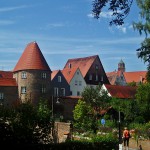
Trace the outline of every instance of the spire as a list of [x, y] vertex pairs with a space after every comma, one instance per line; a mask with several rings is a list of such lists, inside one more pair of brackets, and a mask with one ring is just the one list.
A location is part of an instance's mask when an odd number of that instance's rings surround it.
[[30, 43], [29, 43], [25, 49], [23, 53], [15, 67], [13, 71], [14, 72], [22, 70], [32, 69], [36, 70], [34, 69], [39, 70], [47, 70], [51, 71], [41, 51], [37, 43], [35, 41]]
[[121, 59], [119, 63], [118, 64], [118, 71], [126, 72], [125, 71], [125, 64], [122, 59]]

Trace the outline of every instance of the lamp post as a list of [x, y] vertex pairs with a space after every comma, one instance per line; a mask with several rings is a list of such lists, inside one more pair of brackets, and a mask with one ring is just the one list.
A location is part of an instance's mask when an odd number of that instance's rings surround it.
[[120, 111], [120, 107], [119, 109], [119, 150], [122, 150], [122, 146], [121, 135], [121, 124]]
[[[52, 118], [54, 118], [54, 96], [52, 96]], [[57, 97], [56, 104], [60, 104], [59, 97], [58, 99]]]

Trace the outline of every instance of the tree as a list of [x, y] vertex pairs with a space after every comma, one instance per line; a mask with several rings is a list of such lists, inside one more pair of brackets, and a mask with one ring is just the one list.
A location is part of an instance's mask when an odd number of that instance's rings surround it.
[[94, 17], [98, 19], [99, 18], [103, 8], [107, 6], [108, 6], [108, 10], [111, 11], [112, 11], [112, 21], [110, 21], [110, 25], [116, 24], [114, 25], [120, 25], [124, 24], [124, 20], [128, 15], [130, 11], [131, 6], [133, 2], [133, 0], [94, 0], [93, 5], [93, 11], [92, 9]]
[[126, 123], [134, 121], [135, 118], [139, 115], [138, 110], [139, 110], [137, 104], [136, 100], [132, 99], [119, 99], [113, 98], [111, 102], [111, 104], [112, 108], [113, 108], [119, 112], [119, 111], [124, 114], [123, 115], [122, 121], [123, 119], [125, 123], [126, 121]]
[[[144, 62], [144, 63], [148, 62], [147, 71], [148, 69], [147, 80], [148, 81], [150, 81], [150, 38], [148, 37], [150, 33], [150, 0], [136, 0], [137, 4], [140, 9], [140, 12], [139, 12], [141, 19], [138, 23], [134, 22], [133, 25], [134, 30], [135, 30], [139, 31], [140, 35], [141, 35], [143, 32], [146, 36], [144, 40], [141, 44], [141, 47], [137, 49], [137, 54], [138, 58], [141, 58]], [[93, 13], [94, 17], [98, 19], [99, 18], [103, 8], [106, 8], [108, 5], [108, 10], [112, 12], [112, 20], [110, 21], [110, 25], [123, 25], [124, 23], [125, 18], [127, 17], [130, 11], [131, 7], [132, 3], [133, 5], [133, 0], [94, 0], [93, 5]]]
[[50, 111], [47, 104], [47, 101], [42, 99], [39, 103], [38, 106], [39, 107], [34, 107], [29, 101], [25, 103], [22, 103], [18, 105], [15, 107], [9, 108], [2, 106], [0, 108], [0, 139], [1, 139], [0, 143], [5, 144], [3, 143], [14, 144], [36, 144], [41, 142], [44, 143], [50, 143], [51, 141], [50, 136], [49, 138], [51, 128], [50, 119]]
[[138, 114], [144, 118], [146, 122], [150, 121], [150, 114], [149, 116], [150, 108], [150, 91], [149, 93], [150, 89], [150, 83], [145, 83], [147, 84], [142, 84], [139, 86], [138, 87], [136, 96], [137, 102], [138, 107], [139, 105], [139, 113], [141, 114]]
[[74, 110], [73, 113], [74, 118], [75, 122], [74, 125], [77, 129], [78, 128], [85, 130], [91, 130], [91, 125], [92, 123], [89, 117], [90, 113], [91, 115], [92, 110], [91, 106], [86, 104], [86, 102], [82, 100], [79, 99], [77, 105], [76, 105]]
[[76, 122], [76, 126], [78, 123], [78, 127], [83, 127], [85, 129], [86, 127], [91, 129], [95, 134], [98, 127], [98, 119], [100, 115], [100, 111], [104, 109], [107, 109], [110, 105], [109, 103], [111, 98], [109, 97], [107, 92], [105, 90], [101, 90], [101, 86], [98, 85], [96, 88], [89, 87], [85, 87], [84, 91], [82, 93], [82, 101], [79, 101], [77, 106], [75, 107], [74, 114], [74, 118]]
[[94, 109], [95, 113], [99, 113], [101, 110], [106, 109], [110, 106], [109, 101], [110, 103], [111, 97], [109, 97], [107, 91], [101, 89], [101, 86], [98, 85], [96, 88], [88, 87], [86, 87], [82, 93], [82, 97], [85, 102], [90, 105], [92, 105], [90, 106]]

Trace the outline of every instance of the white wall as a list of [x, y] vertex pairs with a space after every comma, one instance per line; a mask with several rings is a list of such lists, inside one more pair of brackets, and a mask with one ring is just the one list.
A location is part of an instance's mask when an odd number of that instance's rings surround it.
[[[86, 83], [79, 69], [77, 69], [77, 70], [74, 75], [74, 76], [71, 81], [70, 84], [70, 89], [72, 92], [72, 96], [77, 96], [77, 92], [79, 91], [80, 93], [80, 95], [86, 86]], [[80, 81], [82, 83], [83, 84], [79, 85]], [[75, 84], [76, 82], [76, 86]]]

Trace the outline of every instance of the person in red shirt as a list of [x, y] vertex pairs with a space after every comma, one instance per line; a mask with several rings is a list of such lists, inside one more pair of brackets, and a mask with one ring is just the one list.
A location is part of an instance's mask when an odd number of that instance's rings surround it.
[[123, 135], [124, 147], [128, 149], [126, 150], [128, 150], [129, 146], [130, 133], [128, 129], [126, 128], [128, 127], [125, 127], [123, 133]]

